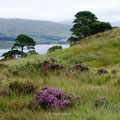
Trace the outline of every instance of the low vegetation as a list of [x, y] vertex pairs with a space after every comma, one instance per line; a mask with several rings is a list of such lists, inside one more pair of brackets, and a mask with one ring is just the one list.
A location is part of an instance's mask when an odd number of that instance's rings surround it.
[[62, 46], [54, 46], [50, 48], [49, 47], [48, 52], [52, 52], [56, 50], [62, 49]]
[[67, 49], [61, 50], [57, 50], [53, 52], [42, 55], [31, 55], [21, 59], [17, 60], [1, 61], [0, 66], [0, 115], [0, 120], [42, 120], [40, 119], [49, 120], [102, 120], [120, 120], [120, 95], [119, 91], [120, 87], [120, 69], [119, 71], [120, 57], [119, 51], [120, 45], [120, 37], [119, 35], [120, 31], [120, 27], [112, 30], [94, 35], [83, 40], [79, 43]]
[[38, 90], [35, 97], [34, 101], [30, 103], [29, 108], [33, 108], [38, 109], [39, 105], [40, 106], [44, 109], [49, 109], [53, 111], [54, 111], [58, 108], [57, 107], [61, 109], [62, 110], [63, 110], [67, 108], [72, 106], [73, 104], [73, 100], [77, 102], [79, 102], [76, 100], [80, 98], [79, 96], [67, 95], [62, 91], [64, 90], [53, 88], [45, 87], [43, 88], [41, 89], [43, 90]]

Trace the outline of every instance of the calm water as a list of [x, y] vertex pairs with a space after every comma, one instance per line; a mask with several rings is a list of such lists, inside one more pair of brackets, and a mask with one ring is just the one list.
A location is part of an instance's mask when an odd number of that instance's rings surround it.
[[[41, 45], [36, 45], [35, 47], [35, 51], [40, 54], [44, 54], [48, 52], [46, 51], [51, 47], [57, 45], [55, 44], [39, 44]], [[0, 56], [5, 52], [7, 52], [11, 49], [0, 49]], [[63, 50], [64, 49], [69, 47], [70, 46], [66, 44], [64, 45], [60, 45], [60, 44], [57, 46], [62, 46]], [[1, 56], [0, 59], [2, 59]]]

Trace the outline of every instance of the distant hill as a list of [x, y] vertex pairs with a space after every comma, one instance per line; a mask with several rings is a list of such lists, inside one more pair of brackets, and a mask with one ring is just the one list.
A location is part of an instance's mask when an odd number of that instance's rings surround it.
[[[4, 46], [6, 48], [11, 47], [14, 41], [17, 36], [17, 35], [21, 34], [25, 34], [33, 38], [38, 44], [42, 43], [49, 43], [47, 44], [54, 43], [66, 43], [66, 42], [70, 35], [71, 34], [70, 31], [71, 26], [63, 24], [47, 21], [32, 20], [16, 19], [0, 19], [0, 48], [4, 48], [1, 46]], [[9, 41], [9, 45], [4, 41]], [[4, 44], [6, 43], [7, 45]]]
[[73, 26], [73, 25], [72, 21], [64, 21], [59, 23], [64, 24], [68, 25]]

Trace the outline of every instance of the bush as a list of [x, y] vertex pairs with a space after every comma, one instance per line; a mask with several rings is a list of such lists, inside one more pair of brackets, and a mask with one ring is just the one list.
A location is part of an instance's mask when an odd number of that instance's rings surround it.
[[[42, 90], [37, 91], [36, 96], [34, 99], [34, 101], [30, 103], [29, 108], [34, 108], [32, 107], [37, 108], [40, 106], [43, 108], [48, 109], [55, 110], [57, 107], [63, 110], [64, 109], [73, 105], [72, 99], [73, 101], [74, 97], [66, 94], [62, 91], [64, 90], [58, 89], [53, 88], [45, 87], [43, 88], [42, 89]], [[79, 95], [78, 97], [77, 95], [75, 99], [79, 99]]]
[[45, 70], [60, 70], [64, 69], [64, 66], [59, 64], [56, 62], [51, 62], [46, 60], [46, 62], [45, 60], [42, 66], [42, 69]]
[[9, 59], [7, 60], [12, 59], [18, 58], [17, 57], [22, 55], [24, 57], [28, 56], [27, 55], [27, 54], [21, 51], [17, 50], [11, 50], [7, 52], [2, 55], [1, 57], [4, 57], [4, 59]]
[[49, 47], [48, 52], [52, 52], [59, 49], [62, 49], [62, 46], [54, 46], [50, 48]]
[[29, 82], [23, 83], [16, 81], [14, 82], [9, 84], [9, 88], [13, 91], [19, 94], [30, 94], [36, 91], [37, 87], [37, 85], [36, 87], [33, 83]]
[[89, 68], [88, 67], [83, 65], [84, 64], [76, 64], [75, 67], [75, 69], [81, 71], [82, 72], [89, 71]]
[[109, 72], [104, 68], [102, 68], [98, 70], [99, 75], [100, 74], [104, 74]]
[[31, 50], [27, 52], [27, 55], [33, 55], [38, 54], [35, 50]]

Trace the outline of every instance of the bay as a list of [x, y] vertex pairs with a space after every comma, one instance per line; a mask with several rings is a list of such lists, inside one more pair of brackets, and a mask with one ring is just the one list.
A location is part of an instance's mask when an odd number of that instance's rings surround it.
[[[47, 53], [47, 50], [51, 47], [56, 46], [54, 45], [61, 46], [62, 46], [63, 49], [68, 48], [70, 46], [67, 44], [58, 44], [60, 45], [54, 44], [39, 44], [41, 45], [36, 45], [35, 47], [35, 51], [39, 54], [43, 54]], [[11, 49], [0, 49], [0, 59], [2, 59], [1, 55], [4, 53], [9, 51]]]

